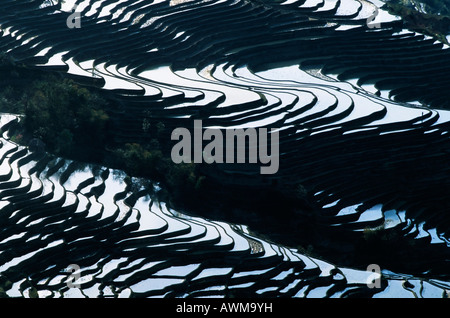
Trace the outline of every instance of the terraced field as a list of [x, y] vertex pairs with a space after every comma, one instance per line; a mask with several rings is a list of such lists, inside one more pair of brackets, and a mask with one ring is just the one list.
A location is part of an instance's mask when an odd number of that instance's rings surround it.
[[[330, 259], [320, 259], [252, 232], [248, 225], [179, 212], [157, 199], [158, 187], [149, 180], [126, 178], [125, 173], [111, 168], [71, 161], [15, 144], [8, 133], [21, 116], [2, 114], [0, 209], [0, 270], [4, 292], [9, 296], [72, 297], [201, 297], [205, 296], [328, 297], [446, 297], [450, 286], [449, 158], [450, 60], [449, 47], [429, 37], [403, 29], [402, 21], [382, 10], [380, 1], [349, 0], [263, 1], [152, 1], [104, 0], [65, 1], [61, 6], [50, 1], [5, 0], [0, 15], [0, 49], [20, 63], [41, 70], [59, 71], [85, 85], [98, 86], [121, 102], [122, 107], [109, 110], [113, 125], [114, 142], [125, 143], [144, 138], [141, 127], [144, 119], [163, 121], [167, 128], [191, 127], [194, 119], [202, 119], [204, 127], [230, 128], [271, 127], [280, 132], [280, 168], [277, 174], [261, 177], [257, 166], [217, 165], [215, 175], [228, 184], [282, 183], [289, 185], [303, 184], [317, 208], [313, 218], [319, 234], [326, 236]], [[364, 254], [353, 245], [379, 233], [395, 239], [396, 244], [387, 243], [382, 249], [366, 244]], [[72, 263], [78, 265], [76, 288], [69, 288], [74, 276], [68, 269]], [[382, 270], [376, 277], [364, 269], [371, 264], [379, 264]], [[290, 224], [293, 220], [278, 220], [274, 210], [273, 222]], [[380, 278], [380, 285], [370, 289], [369, 281]], [[78, 16], [78, 20], [69, 28], [68, 19]]]

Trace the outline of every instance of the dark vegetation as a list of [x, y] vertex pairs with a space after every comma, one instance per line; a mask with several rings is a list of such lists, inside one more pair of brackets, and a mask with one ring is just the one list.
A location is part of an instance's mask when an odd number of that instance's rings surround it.
[[0, 86], [0, 111], [4, 112], [24, 115], [23, 119], [16, 126], [11, 137], [12, 141], [25, 145], [37, 140], [45, 146], [45, 150], [55, 155], [82, 161], [103, 164], [125, 170], [131, 176], [150, 178], [156, 182], [160, 182], [179, 194], [188, 191], [191, 195], [200, 188], [203, 177], [198, 175], [194, 164], [184, 164], [176, 165], [171, 162], [169, 149], [160, 145], [167, 145], [160, 133], [165, 125], [161, 123], [145, 128], [147, 134], [155, 135], [150, 141], [142, 144], [138, 141], [122, 145], [114, 144], [109, 132], [114, 129], [107, 110], [116, 102], [91, 87], [85, 87], [59, 73], [51, 72], [44, 72], [15, 64], [13, 60], [5, 55], [1, 55], [0, 62], [1, 81]]
[[419, 7], [423, 6], [425, 12], [430, 14], [439, 15], [450, 16], [450, 1], [448, 0], [415, 0], [417, 1], [413, 1], [417, 10], [423, 10]]
[[108, 117], [103, 108], [106, 103], [101, 97], [94, 93], [57, 74], [46, 74], [21, 66], [15, 65], [13, 61], [3, 55], [1, 68], [2, 80], [0, 91], [0, 109], [5, 112], [25, 115], [12, 137], [13, 141], [20, 143], [27, 143], [34, 138], [44, 141], [49, 151], [62, 156], [73, 156], [80, 145], [86, 146], [86, 151], [78, 152], [76, 156], [81, 159], [88, 154], [96, 159], [98, 155], [97, 149], [104, 143], [105, 134]]
[[387, 10], [392, 14], [400, 16], [404, 22], [407, 28], [432, 36], [444, 43], [449, 44], [446, 38], [446, 35], [450, 34], [450, 0], [425, 0], [415, 1], [411, 0], [407, 1], [401, 0], [391, 0], [386, 3]]

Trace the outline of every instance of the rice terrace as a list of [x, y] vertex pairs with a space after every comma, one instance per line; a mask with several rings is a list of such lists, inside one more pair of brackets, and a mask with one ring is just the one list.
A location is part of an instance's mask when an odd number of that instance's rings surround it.
[[[450, 285], [450, 1], [441, 0], [1, 0], [0, 21], [0, 298], [31, 298], [449, 298]], [[178, 311], [213, 312], [213, 308], [181, 304]]]

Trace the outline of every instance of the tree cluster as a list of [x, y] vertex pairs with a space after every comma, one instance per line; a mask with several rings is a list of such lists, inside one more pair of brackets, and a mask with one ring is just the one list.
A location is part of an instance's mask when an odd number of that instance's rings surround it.
[[103, 148], [109, 117], [103, 108], [106, 103], [102, 98], [86, 89], [67, 79], [60, 81], [52, 79], [35, 82], [25, 94], [24, 103], [24, 110], [25, 118], [24, 125], [26, 130], [32, 137], [41, 139], [47, 144], [48, 148], [57, 154], [65, 156], [73, 155], [84, 157], [77, 153], [73, 153], [82, 147], [89, 151], [95, 151], [95, 149]]

